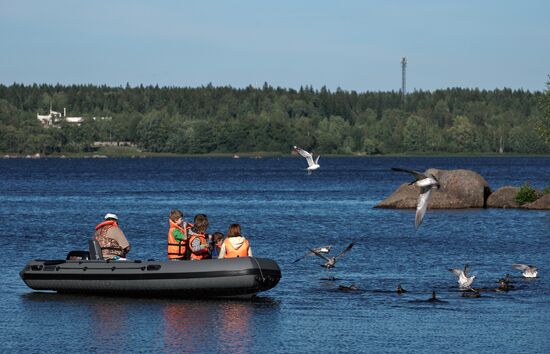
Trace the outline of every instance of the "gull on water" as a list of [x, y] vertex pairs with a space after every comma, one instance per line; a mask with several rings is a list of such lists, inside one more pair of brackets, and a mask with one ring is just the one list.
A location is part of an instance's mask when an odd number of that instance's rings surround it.
[[406, 172], [411, 174], [415, 177], [415, 181], [408, 184], [414, 184], [420, 188], [420, 194], [418, 198], [416, 210], [415, 223], [415, 227], [418, 228], [422, 222], [427, 209], [428, 203], [433, 189], [440, 189], [440, 183], [432, 173], [428, 176], [423, 173], [417, 172], [417, 171], [400, 168], [392, 168], [392, 170], [402, 172]]
[[328, 269], [329, 269], [334, 267], [337, 260], [351, 250], [354, 245], [354, 242], [351, 242], [341, 253], [336, 256], [332, 257], [328, 257], [319, 252], [316, 251], [312, 249], [308, 249], [312, 252], [319, 257], [324, 259], [327, 262], [320, 266], [327, 268]]
[[468, 273], [470, 269], [468, 265], [466, 264], [463, 269], [453, 268], [449, 269], [449, 271], [453, 272], [458, 278], [458, 282], [460, 290], [470, 290], [474, 291], [471, 287], [472, 284], [476, 276], [475, 275], [469, 276], [468, 277]]
[[315, 254], [315, 252], [320, 253], [329, 253], [331, 249], [334, 246], [330, 245], [326, 245], [326, 246], [317, 247], [312, 249], [306, 253], [302, 256], [292, 262], [293, 263], [295, 263], [306, 257], [311, 256]]
[[309, 175], [313, 172], [312, 171], [316, 170], [321, 167], [318, 163], [320, 156], [319, 154], [315, 160], [314, 162], [313, 157], [313, 155], [305, 150], [302, 149], [296, 146], [294, 146], [294, 150], [298, 153], [303, 157], [306, 158], [308, 165], [307, 170]]
[[528, 278], [536, 278], [538, 274], [538, 268], [532, 265], [519, 264], [515, 263], [517, 264], [512, 264], [512, 267], [516, 269], [521, 270], [522, 272], [523, 277]]

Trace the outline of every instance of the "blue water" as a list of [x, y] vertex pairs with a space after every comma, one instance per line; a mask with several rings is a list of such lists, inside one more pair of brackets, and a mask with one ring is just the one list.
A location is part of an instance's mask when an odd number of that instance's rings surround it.
[[[414, 230], [414, 210], [373, 209], [375, 205], [410, 177], [390, 170], [392, 166], [413, 168], [472, 169], [484, 176], [493, 190], [506, 185], [520, 186], [527, 181], [539, 189], [550, 185], [550, 157], [454, 158], [337, 158], [321, 157], [321, 169], [309, 177], [304, 171], [305, 162], [302, 158], [44, 159], [0, 159], [0, 247], [4, 269], [1, 274], [0, 352], [65, 352], [81, 350], [95, 352], [220, 352], [245, 353], [296, 352], [438, 352], [475, 353], [479, 352], [536, 353], [550, 352], [548, 330], [550, 315], [550, 211], [480, 209], [470, 210], [429, 210], [419, 231]], [[226, 232], [230, 223], [240, 223], [256, 255], [277, 260], [284, 276], [278, 286], [252, 301], [211, 301], [168, 299], [143, 299], [37, 293], [26, 287], [17, 274], [28, 260], [35, 258], [63, 258], [70, 249], [85, 249], [95, 225], [107, 211], [120, 216], [121, 225], [133, 247], [130, 258], [165, 258], [168, 211], [174, 208], [182, 209], [190, 221], [195, 213], [207, 213], [211, 224], [210, 230]], [[461, 298], [454, 275], [446, 269], [470, 263], [477, 287], [496, 287], [496, 280], [509, 271], [517, 290], [506, 293], [483, 293], [482, 298]], [[306, 252], [306, 247], [334, 244], [333, 252], [338, 252], [354, 239], [357, 245], [329, 273], [319, 266], [323, 260], [311, 256], [292, 265], [291, 261]], [[510, 265], [516, 262], [535, 264], [540, 268], [540, 278], [526, 281]], [[338, 292], [338, 284], [359, 286], [359, 292]], [[429, 298], [433, 289], [444, 302], [436, 304], [420, 301]], [[394, 290], [398, 282], [410, 292], [399, 296]], [[329, 275], [339, 278], [335, 281], [321, 280]]]

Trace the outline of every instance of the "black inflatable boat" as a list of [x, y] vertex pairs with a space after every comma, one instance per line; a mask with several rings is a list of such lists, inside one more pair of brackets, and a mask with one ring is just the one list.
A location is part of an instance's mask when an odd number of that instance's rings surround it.
[[60, 293], [77, 293], [134, 296], [166, 296], [184, 298], [199, 298], [232, 297], [245, 298], [252, 297], [257, 293], [271, 289], [277, 285], [281, 277], [280, 269], [274, 260], [250, 257], [193, 261], [120, 260], [105, 260], [95, 254], [90, 246], [90, 251], [71, 251], [65, 260], [31, 260], [19, 274], [24, 281], [31, 289], [56, 291]]

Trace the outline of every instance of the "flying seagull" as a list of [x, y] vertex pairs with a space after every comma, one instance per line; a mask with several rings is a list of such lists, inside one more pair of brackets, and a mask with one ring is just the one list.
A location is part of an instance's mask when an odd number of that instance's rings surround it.
[[439, 182], [433, 174], [431, 174], [428, 176], [422, 173], [415, 171], [406, 169], [398, 168], [392, 168], [392, 170], [402, 172], [406, 172], [411, 174], [415, 177], [415, 181], [414, 181], [409, 184], [414, 184], [420, 188], [420, 194], [417, 202], [415, 222], [415, 227], [418, 228], [422, 222], [427, 209], [428, 203], [433, 189], [439, 189], [440, 185]]
[[522, 272], [523, 277], [528, 278], [536, 278], [538, 274], [538, 268], [534, 266], [530, 265], [520, 264], [512, 264], [512, 266], [516, 269], [521, 270]]
[[460, 269], [456, 268], [449, 269], [449, 271], [453, 272], [458, 278], [459, 288], [462, 290], [472, 290], [471, 286], [476, 276], [475, 275], [469, 276], [468, 277], [468, 273], [470, 269], [467, 263], [464, 267], [464, 269]]
[[308, 256], [311, 256], [315, 254], [315, 252], [322, 253], [329, 253], [331, 248], [334, 247], [331, 245], [325, 245], [327, 246], [323, 246], [314, 248], [310, 251], [309, 251], [299, 258], [293, 261], [292, 263], [295, 263]]
[[328, 269], [329, 269], [334, 267], [337, 260], [351, 250], [354, 245], [354, 242], [351, 242], [341, 253], [334, 257], [328, 257], [319, 252], [316, 251], [312, 249], [308, 249], [316, 255], [325, 260], [326, 260], [326, 263], [320, 266], [327, 268]]
[[317, 163], [320, 157], [320, 155], [315, 159], [315, 163], [313, 160], [313, 155], [305, 150], [302, 149], [296, 146], [294, 146], [294, 150], [299, 153], [302, 157], [306, 158], [308, 165], [307, 169], [306, 169], [310, 175], [312, 171], [316, 170], [321, 166]]

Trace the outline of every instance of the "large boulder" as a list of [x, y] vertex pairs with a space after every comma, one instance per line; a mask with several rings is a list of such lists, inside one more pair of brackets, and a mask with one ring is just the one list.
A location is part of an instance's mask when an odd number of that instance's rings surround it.
[[495, 192], [491, 193], [487, 199], [486, 206], [490, 208], [520, 208], [519, 204], [516, 202], [516, 198], [519, 188], [511, 186], [505, 186], [496, 190]]
[[[429, 169], [424, 172], [426, 174], [433, 174], [438, 180], [441, 186], [439, 190], [433, 190], [431, 198], [428, 207], [432, 209], [452, 209], [475, 208], [484, 208], [486, 198], [491, 192], [487, 181], [480, 175], [474, 171], [461, 169], [459, 170], [449, 170]], [[375, 208], [416, 208], [418, 198], [420, 190], [417, 186], [406, 184], [402, 185], [388, 197], [375, 206]]]
[[550, 210], [550, 194], [545, 194], [533, 202], [524, 204], [522, 207], [523, 208], [537, 210]]

